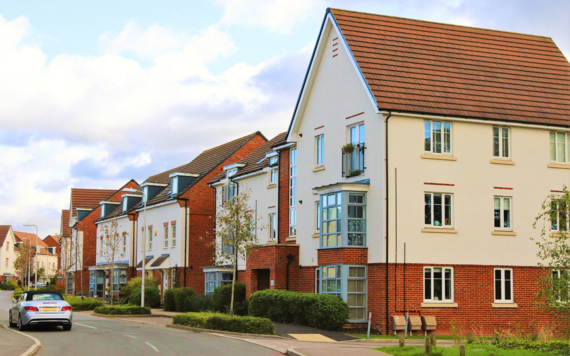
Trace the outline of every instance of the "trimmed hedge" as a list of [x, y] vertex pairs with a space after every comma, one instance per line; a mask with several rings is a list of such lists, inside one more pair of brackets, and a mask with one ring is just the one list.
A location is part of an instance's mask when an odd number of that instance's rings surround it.
[[249, 315], [259, 317], [266, 317], [276, 322], [293, 323], [300, 325], [304, 325], [325, 330], [340, 330], [344, 324], [348, 323], [349, 310], [348, 305], [342, 300], [335, 296], [324, 294], [303, 293], [269, 289], [267, 290], [259, 291], [251, 295], [249, 299]]
[[95, 308], [94, 312], [100, 314], [113, 315], [144, 315], [151, 314], [151, 308], [147, 307], [143, 307], [131, 305], [122, 305], [118, 306], [103, 306]]
[[99, 300], [88, 298], [83, 299], [80, 297], [68, 297], [63, 299], [68, 302], [72, 308], [73, 311], [84, 311], [93, 310], [99, 307], [105, 306], [103, 302]]
[[18, 284], [12, 281], [7, 281], [9, 282], [0, 282], [0, 290], [15, 290], [17, 287], [18, 289]]
[[[145, 286], [145, 307], [160, 307], [160, 293], [157, 287], [149, 287]], [[142, 293], [140, 288], [136, 288], [132, 290], [129, 302], [130, 305], [139, 305], [140, 307], [141, 301], [141, 297]]]
[[[227, 284], [215, 288], [213, 295], [213, 299], [215, 310], [225, 313], [229, 313], [230, 309], [232, 286], [231, 284]], [[247, 315], [248, 313], [247, 304], [245, 303], [246, 297], [246, 287], [245, 283], [241, 282], [235, 282], [234, 299], [234, 315]]]
[[177, 289], [166, 289], [168, 290], [164, 291], [163, 298], [163, 307], [164, 311], [176, 311], [175, 293], [177, 293]]
[[213, 294], [207, 294], [209, 295], [201, 294], [197, 294], [186, 298], [184, 302], [184, 310], [187, 312], [214, 312], [216, 311], [214, 303]]
[[173, 323], [176, 325], [180, 325], [204, 329], [226, 331], [242, 333], [260, 334], [267, 335], [275, 335], [274, 324], [268, 318], [259, 318], [247, 316], [231, 316], [219, 313], [187, 313], [185, 314], [177, 315], [173, 317]]
[[196, 295], [195, 294], [194, 289], [190, 287], [183, 287], [185, 288], [181, 288], [173, 289], [176, 291], [174, 292], [175, 306], [176, 312], [187, 312], [191, 310], [185, 310], [185, 301], [187, 298], [191, 298]]

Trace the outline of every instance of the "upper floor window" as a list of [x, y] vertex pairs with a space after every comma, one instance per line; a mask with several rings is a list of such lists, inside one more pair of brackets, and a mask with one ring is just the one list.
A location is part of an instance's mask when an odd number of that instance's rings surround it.
[[100, 239], [99, 251], [99, 255], [102, 256], [103, 254], [103, 236], [101, 236]]
[[315, 210], [316, 222], [316, 226], [315, 230], [318, 232], [320, 231], [320, 227], [322, 223], [322, 217], [320, 201], [316, 201], [318, 202], [315, 202]]
[[165, 225], [164, 226], [164, 248], [168, 248], [169, 247], [169, 243], [168, 224], [167, 224]]
[[493, 156], [500, 158], [510, 158], [510, 139], [509, 128], [503, 127], [493, 127]]
[[149, 228], [148, 233], [148, 250], [152, 250], [153, 236], [153, 229], [151, 228]]
[[494, 227], [497, 229], [512, 229], [511, 220], [511, 197], [494, 197]]
[[429, 302], [453, 302], [453, 269], [449, 267], [424, 267], [424, 301]]
[[495, 302], [498, 303], [513, 302], [513, 296], [512, 273], [512, 269], [506, 269], [498, 268], [494, 270], [495, 276]]
[[550, 132], [550, 161], [561, 163], [570, 163], [570, 134], [568, 134], [557, 132]]
[[552, 231], [567, 231], [570, 229], [569, 222], [570, 219], [569, 214], [569, 210], [565, 200], [561, 199], [553, 199], [551, 202], [550, 218]]
[[297, 171], [297, 149], [290, 149], [290, 195], [289, 199], [290, 203], [290, 207], [289, 214], [290, 212], [289, 221], [289, 236], [296, 236], [296, 231], [297, 213], [296, 209], [297, 197], [297, 179], [296, 175]]
[[272, 168], [270, 172], [270, 184], [275, 184], [277, 183], [278, 169], [276, 168]]
[[328, 194], [321, 197], [322, 205], [322, 218], [321, 241], [322, 247], [327, 247], [342, 246], [342, 226], [341, 222], [342, 214], [342, 192], [337, 192], [339, 193]]
[[143, 192], [142, 201], [143, 203], [147, 202], [148, 198], [149, 191], [149, 187], [148, 186], [144, 186], [143, 188]]
[[172, 241], [171, 245], [172, 247], [176, 247], [176, 224], [172, 224], [171, 228], [172, 232]]
[[278, 156], [273, 156], [269, 158], [268, 162], [270, 167], [273, 166], [277, 165], [278, 161]]
[[348, 127], [348, 143], [342, 148], [343, 158], [343, 176], [348, 177], [357, 176], [363, 173], [365, 169], [365, 127], [364, 123], [361, 123]]
[[451, 154], [452, 147], [451, 144], [451, 123], [447, 122], [437, 121], [424, 121], [424, 151], [435, 154]]
[[126, 211], [128, 207], [127, 200], [128, 202], [128, 198], [123, 198], [123, 209], [121, 210]]
[[179, 177], [177, 176], [175, 176], [171, 178], [171, 194], [173, 195], [178, 194], [179, 182], [178, 184]]
[[9, 258], [6, 258], [5, 267], [9, 267]]
[[452, 212], [453, 208], [452, 204], [453, 204], [452, 194], [438, 193], [424, 193], [424, 224], [427, 226], [441, 228], [449, 228], [453, 227]]
[[352, 246], [366, 246], [366, 194], [362, 192], [345, 192], [347, 191], [327, 194], [321, 196], [320, 206], [322, 206], [320, 219], [322, 220], [321, 225], [321, 247]]
[[6, 242], [6, 251], [9, 251], [9, 242]]
[[233, 168], [233, 169], [228, 170], [226, 173], [227, 178], [229, 178], [233, 176], [237, 173], [238, 169], [237, 168]]
[[324, 165], [324, 135], [318, 135], [320, 136], [316, 136], [316, 153], [315, 151], [316, 157], [316, 166], [320, 166]]
[[361, 193], [348, 193], [348, 214], [347, 218], [348, 234], [348, 246], [366, 246], [366, 207], [365, 194]]
[[269, 241], [276, 241], [277, 235], [277, 221], [276, 214], [274, 213], [270, 214], [269, 215]]
[[224, 202], [230, 201], [233, 197], [238, 195], [238, 186], [236, 183], [232, 183], [227, 185], [222, 186], [222, 204], [226, 203]]
[[123, 254], [126, 253], [127, 236], [125, 235], [123, 235], [122, 244], [122, 252]]

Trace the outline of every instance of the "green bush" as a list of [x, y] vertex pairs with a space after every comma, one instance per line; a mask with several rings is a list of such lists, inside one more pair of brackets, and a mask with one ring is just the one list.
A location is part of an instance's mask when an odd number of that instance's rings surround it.
[[551, 353], [561, 355], [570, 355], [570, 344], [566, 342], [560, 341], [544, 342], [534, 341], [529, 339], [523, 338], [506, 338], [508, 339], [501, 340], [495, 343], [495, 346], [501, 349], [510, 350], [520, 350], [535, 351], [543, 353]]
[[15, 289], [13, 294], [13, 298], [16, 299], [17, 299], [23, 294], [23, 290], [19, 287]]
[[104, 306], [103, 302], [99, 300], [90, 298], [86, 298], [82, 299], [81, 297], [67, 297], [63, 299], [71, 305], [73, 311], [84, 311], [93, 310], [98, 307]]
[[19, 287], [18, 286], [15, 282], [11, 281], [7, 281], [9, 282], [0, 282], [0, 290], [14, 290]]
[[132, 305], [122, 305], [118, 306], [103, 306], [95, 308], [94, 312], [100, 314], [115, 315], [144, 315], [151, 314], [151, 309], [148, 307], [143, 307]]
[[295, 292], [268, 289], [268, 290], [259, 291], [251, 295], [249, 299], [249, 316], [266, 317], [276, 322], [294, 323], [326, 330], [340, 330], [344, 324], [348, 322], [349, 309], [346, 303], [339, 298], [335, 296], [324, 294], [301, 293]]
[[274, 326], [270, 319], [245, 316], [231, 316], [219, 313], [187, 313], [185, 314], [177, 315], [173, 317], [173, 323], [176, 325], [181, 325], [199, 328], [244, 333], [274, 335], [275, 333]]
[[[127, 286], [132, 290], [136, 289], [137, 288], [141, 289], [142, 285], [142, 278], [140, 277], [133, 277], [135, 278], [131, 278], [127, 283]], [[148, 276], [145, 280], [145, 288], [150, 287], [158, 287], [160, 283], [158, 279], [152, 278], [148, 278]]]
[[[232, 288], [232, 284], [227, 284], [215, 288], [213, 295], [214, 304], [215, 310], [225, 313], [229, 313], [231, 300]], [[247, 315], [247, 308], [244, 312], [242, 305], [246, 298], [246, 287], [245, 283], [240, 282], [236, 282], [234, 290], [234, 314], [239, 315]], [[238, 308], [241, 313], [238, 313]]]
[[186, 298], [190, 298], [195, 295], [193, 288], [187, 287], [183, 288], [181, 288], [174, 292], [175, 306], [175, 308], [177, 312], [186, 312], [190, 310], [185, 310], [184, 306]]
[[203, 294], [197, 294], [199, 295], [194, 295], [185, 299], [184, 306], [184, 310], [191, 312], [212, 312], [216, 311], [215, 308], [213, 296], [212, 294], [207, 295]]
[[[157, 287], [149, 287], [145, 286], [145, 307], [160, 307], [160, 293]], [[132, 290], [131, 295], [129, 302], [130, 305], [141, 305], [141, 297], [142, 293], [140, 288], [136, 288]]]
[[163, 292], [163, 307], [164, 311], [176, 311], [175, 296], [176, 291], [177, 293], [177, 289], [169, 289]]
[[133, 289], [127, 286], [121, 286], [119, 289], [119, 298], [124, 298], [128, 299], [130, 297], [132, 290]]

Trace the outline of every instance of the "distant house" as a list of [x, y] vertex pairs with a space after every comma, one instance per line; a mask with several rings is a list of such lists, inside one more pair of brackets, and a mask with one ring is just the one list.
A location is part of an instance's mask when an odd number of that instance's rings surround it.
[[14, 267], [14, 263], [18, 256], [18, 254], [15, 248], [18, 241], [10, 225], [0, 225], [0, 281], [5, 282], [12, 281], [18, 278], [18, 271]]
[[49, 235], [42, 240], [48, 245], [48, 249], [51, 253], [56, 255], [57, 257], [57, 262], [55, 266], [56, 272], [56, 276], [59, 271], [61, 267], [61, 247], [60, 243], [61, 237], [60, 235]]
[[56, 251], [56, 247], [51, 247], [43, 240], [33, 233], [22, 232], [14, 231], [14, 234], [18, 243], [28, 240], [32, 247], [36, 249], [37, 255], [34, 256], [32, 260], [31, 271], [32, 275], [37, 269], [43, 269], [44, 271], [43, 275], [38, 277], [38, 281], [48, 282], [52, 277], [56, 276], [58, 259]]

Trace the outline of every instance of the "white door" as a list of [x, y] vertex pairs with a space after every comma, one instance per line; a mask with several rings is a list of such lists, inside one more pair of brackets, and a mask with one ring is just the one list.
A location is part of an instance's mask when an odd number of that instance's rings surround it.
[[167, 270], [163, 270], [162, 274], [163, 276], [163, 291], [164, 291], [168, 289], [168, 272]]

